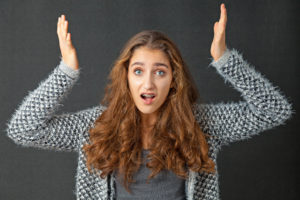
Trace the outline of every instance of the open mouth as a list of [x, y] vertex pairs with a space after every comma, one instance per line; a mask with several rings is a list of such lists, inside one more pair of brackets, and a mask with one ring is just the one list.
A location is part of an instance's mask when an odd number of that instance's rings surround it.
[[151, 104], [155, 98], [155, 95], [153, 94], [142, 94], [140, 95], [143, 100], [145, 104]]
[[144, 99], [150, 98], [151, 99], [155, 98], [155, 95], [153, 94], [147, 95], [149, 94], [141, 94], [141, 97]]

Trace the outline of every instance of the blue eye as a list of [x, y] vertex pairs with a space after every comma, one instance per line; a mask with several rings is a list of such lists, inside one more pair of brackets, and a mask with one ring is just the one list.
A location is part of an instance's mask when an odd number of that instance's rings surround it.
[[159, 71], [157, 72], [162, 72], [162, 73], [158, 74], [162, 76], [166, 73], [163, 71]]
[[135, 71], [134, 69], [134, 73], [137, 75], [141, 74], [139, 72], [138, 74], [135, 72], [139, 71], [141, 72], [141, 70], [140, 69], [136, 69]]
[[[143, 70], [137, 69], [135, 69], [134, 72], [134, 74], [139, 75], [141, 75], [142, 71]], [[165, 72], [161, 70], [159, 70], [155, 72], [160, 76], [166, 75], [165, 74]]]

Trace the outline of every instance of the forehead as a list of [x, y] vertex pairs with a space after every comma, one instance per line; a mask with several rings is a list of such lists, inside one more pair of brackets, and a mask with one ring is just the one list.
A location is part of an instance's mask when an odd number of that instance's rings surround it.
[[136, 61], [145, 62], [150, 61], [161, 62], [165, 62], [165, 64], [169, 64], [169, 59], [165, 52], [161, 51], [163, 50], [155, 49], [151, 49], [147, 47], [140, 47], [136, 49], [135, 49], [132, 56], [130, 60], [130, 62]]

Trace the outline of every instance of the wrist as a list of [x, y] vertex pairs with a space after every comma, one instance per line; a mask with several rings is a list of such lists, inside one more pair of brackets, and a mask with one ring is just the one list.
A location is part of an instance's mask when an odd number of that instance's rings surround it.
[[62, 58], [63, 62], [67, 65], [66, 66], [74, 70], [78, 70], [79, 68], [78, 59], [77, 61], [77, 56], [75, 55], [66, 57], [62, 56]]
[[226, 46], [226, 48], [223, 54], [216, 60], [215, 59], [208, 65], [211, 65], [217, 67], [217, 68], [223, 66], [228, 60], [231, 54], [231, 50], [229, 50]]
[[67, 65], [63, 60], [62, 58], [59, 65], [59, 69], [67, 75], [73, 79], [77, 78], [80, 72], [80, 69], [76, 70]]

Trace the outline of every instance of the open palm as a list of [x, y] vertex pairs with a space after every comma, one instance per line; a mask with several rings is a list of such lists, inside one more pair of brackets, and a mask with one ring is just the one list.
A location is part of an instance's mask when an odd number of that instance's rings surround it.
[[211, 55], [215, 61], [219, 59], [222, 56], [226, 49], [225, 34], [227, 19], [227, 13], [224, 2], [222, 3], [220, 7], [221, 12], [219, 21], [215, 22], [214, 27], [214, 37], [211, 46], [211, 51], [210, 49]]
[[73, 45], [71, 39], [71, 35], [72, 34], [68, 33], [68, 21], [66, 20], [64, 15], [62, 15], [58, 18], [57, 27], [57, 34], [58, 36], [60, 49], [63, 61], [67, 64], [66, 65], [76, 70], [79, 68], [78, 65], [78, 60], [76, 50]]

